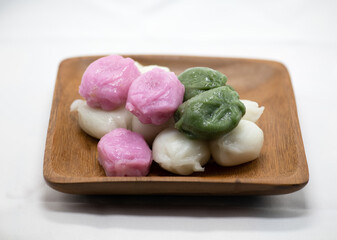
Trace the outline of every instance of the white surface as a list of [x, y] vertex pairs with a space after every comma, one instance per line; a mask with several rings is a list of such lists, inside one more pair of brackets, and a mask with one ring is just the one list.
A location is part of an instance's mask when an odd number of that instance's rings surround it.
[[[1, 114], [0, 139], [0, 239], [90, 239], [104, 237], [115, 239], [169, 239], [174, 238], [193, 239], [337, 239], [337, 195], [336, 191], [337, 143], [336, 139], [337, 127], [337, 85], [337, 1], [331, 1], [171, 1], [64, 1], [0, 1], [0, 110]], [[82, 55], [93, 55], [110, 53], [179, 54], [261, 58], [281, 61], [288, 67], [293, 84], [310, 173], [310, 182], [303, 190], [289, 195], [241, 198], [135, 197], [86, 197], [67, 195], [55, 191], [46, 186], [42, 176], [42, 166], [45, 141], [54, 85], [59, 62], [64, 58]]]

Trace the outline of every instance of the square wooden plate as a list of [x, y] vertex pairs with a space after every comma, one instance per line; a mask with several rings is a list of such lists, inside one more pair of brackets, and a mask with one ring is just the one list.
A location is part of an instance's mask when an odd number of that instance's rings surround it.
[[127, 55], [144, 65], [156, 64], [168, 67], [178, 75], [187, 68], [195, 66], [206, 66], [217, 70], [227, 75], [228, 79], [227, 83], [237, 90], [241, 99], [250, 99], [266, 107], [264, 113], [257, 123], [264, 132], [265, 139], [261, 154], [259, 158], [249, 163], [234, 167], [221, 167], [213, 163], [207, 163], [205, 172], [186, 176], [179, 176], [171, 174], [163, 170], [154, 162], [149, 175], [145, 177], [106, 177], [103, 170], [97, 160], [97, 140], [84, 133], [77, 124], [77, 115], [69, 112], [71, 103], [76, 99], [81, 98], [78, 91], [82, 75], [88, 65], [101, 56], [80, 57], [67, 59], [60, 64], [56, 82], [44, 157], [44, 178], [51, 187], [62, 192], [78, 194], [148, 194], [245, 195], [278, 194], [290, 193], [298, 190], [305, 186], [309, 178], [308, 168], [298, 120], [295, 100], [290, 78], [286, 67], [279, 62], [261, 60], [209, 57], [150, 55]]

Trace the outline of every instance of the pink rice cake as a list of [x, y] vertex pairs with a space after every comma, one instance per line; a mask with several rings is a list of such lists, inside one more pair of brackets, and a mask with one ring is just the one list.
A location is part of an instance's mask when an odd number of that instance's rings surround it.
[[90, 107], [99, 108], [109, 111], [117, 108], [126, 102], [129, 88], [133, 80], [140, 76], [140, 72], [131, 58], [124, 58], [118, 55], [112, 55], [100, 58], [89, 65], [83, 75], [81, 84], [79, 90], [80, 95], [84, 97]]
[[141, 135], [128, 130], [123, 128], [118, 128], [103, 136], [100, 140], [98, 144], [98, 161], [103, 167], [107, 176], [146, 176], [149, 172], [152, 161], [152, 153], [149, 147]]
[[160, 125], [164, 123], [175, 114], [174, 113], [183, 100], [185, 88], [183, 84], [181, 83], [173, 72], [168, 72], [158, 68], [155, 68], [150, 71], [143, 74], [135, 80], [133, 82], [130, 87], [126, 105], [126, 109], [138, 117], [139, 121], [145, 124], [151, 124]]

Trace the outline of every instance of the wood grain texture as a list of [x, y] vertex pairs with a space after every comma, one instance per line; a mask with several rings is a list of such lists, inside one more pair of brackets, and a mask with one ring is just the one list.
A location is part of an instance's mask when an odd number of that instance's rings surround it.
[[198, 173], [188, 176], [176, 176], [162, 169], [154, 162], [149, 175], [145, 177], [106, 177], [103, 170], [97, 160], [97, 140], [89, 136], [80, 129], [77, 123], [77, 115], [70, 112], [70, 105], [76, 99], [81, 98], [78, 91], [82, 75], [88, 65], [101, 56], [81, 57], [66, 59], [60, 64], [56, 82], [46, 144], [44, 162], [44, 178], [51, 187], [61, 192], [80, 194], [150, 194], [243, 195], [282, 194], [296, 191], [305, 186], [309, 178], [308, 168], [298, 120], [295, 99], [289, 75], [285, 66], [278, 62], [262, 60], [209, 57], [179, 56], [147, 55], [127, 55], [145, 66], [153, 64], [167, 66], [178, 75], [187, 68], [195, 66], [203, 66], [213, 68], [227, 75], [229, 84], [237, 90], [241, 99], [250, 99], [266, 107], [264, 113], [257, 123], [264, 132], [265, 138], [264, 145], [259, 158], [249, 163], [234, 167], [221, 167], [213, 163], [207, 163], [204, 173]]

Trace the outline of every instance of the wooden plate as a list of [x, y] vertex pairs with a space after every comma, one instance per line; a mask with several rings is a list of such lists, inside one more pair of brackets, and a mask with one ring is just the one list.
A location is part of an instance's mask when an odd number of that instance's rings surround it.
[[186, 176], [176, 176], [161, 169], [155, 162], [152, 166], [149, 176], [143, 177], [106, 177], [103, 170], [97, 160], [97, 140], [84, 133], [77, 124], [77, 115], [70, 112], [70, 105], [76, 99], [81, 98], [78, 91], [82, 75], [88, 65], [101, 56], [80, 57], [67, 59], [61, 62], [56, 82], [44, 157], [44, 178], [51, 187], [62, 192], [78, 194], [156, 194], [241, 195], [282, 194], [296, 191], [305, 186], [309, 178], [308, 168], [301, 135], [294, 96], [289, 75], [285, 66], [278, 62], [261, 60], [208, 57], [149, 55], [128, 55], [145, 66], [152, 64], [167, 66], [178, 75], [187, 68], [195, 66], [207, 66], [222, 72], [227, 75], [229, 84], [237, 90], [241, 98], [256, 101], [265, 107], [264, 113], [257, 124], [264, 130], [265, 141], [259, 158], [249, 163], [234, 167], [221, 167], [213, 163], [207, 164], [205, 172]]

